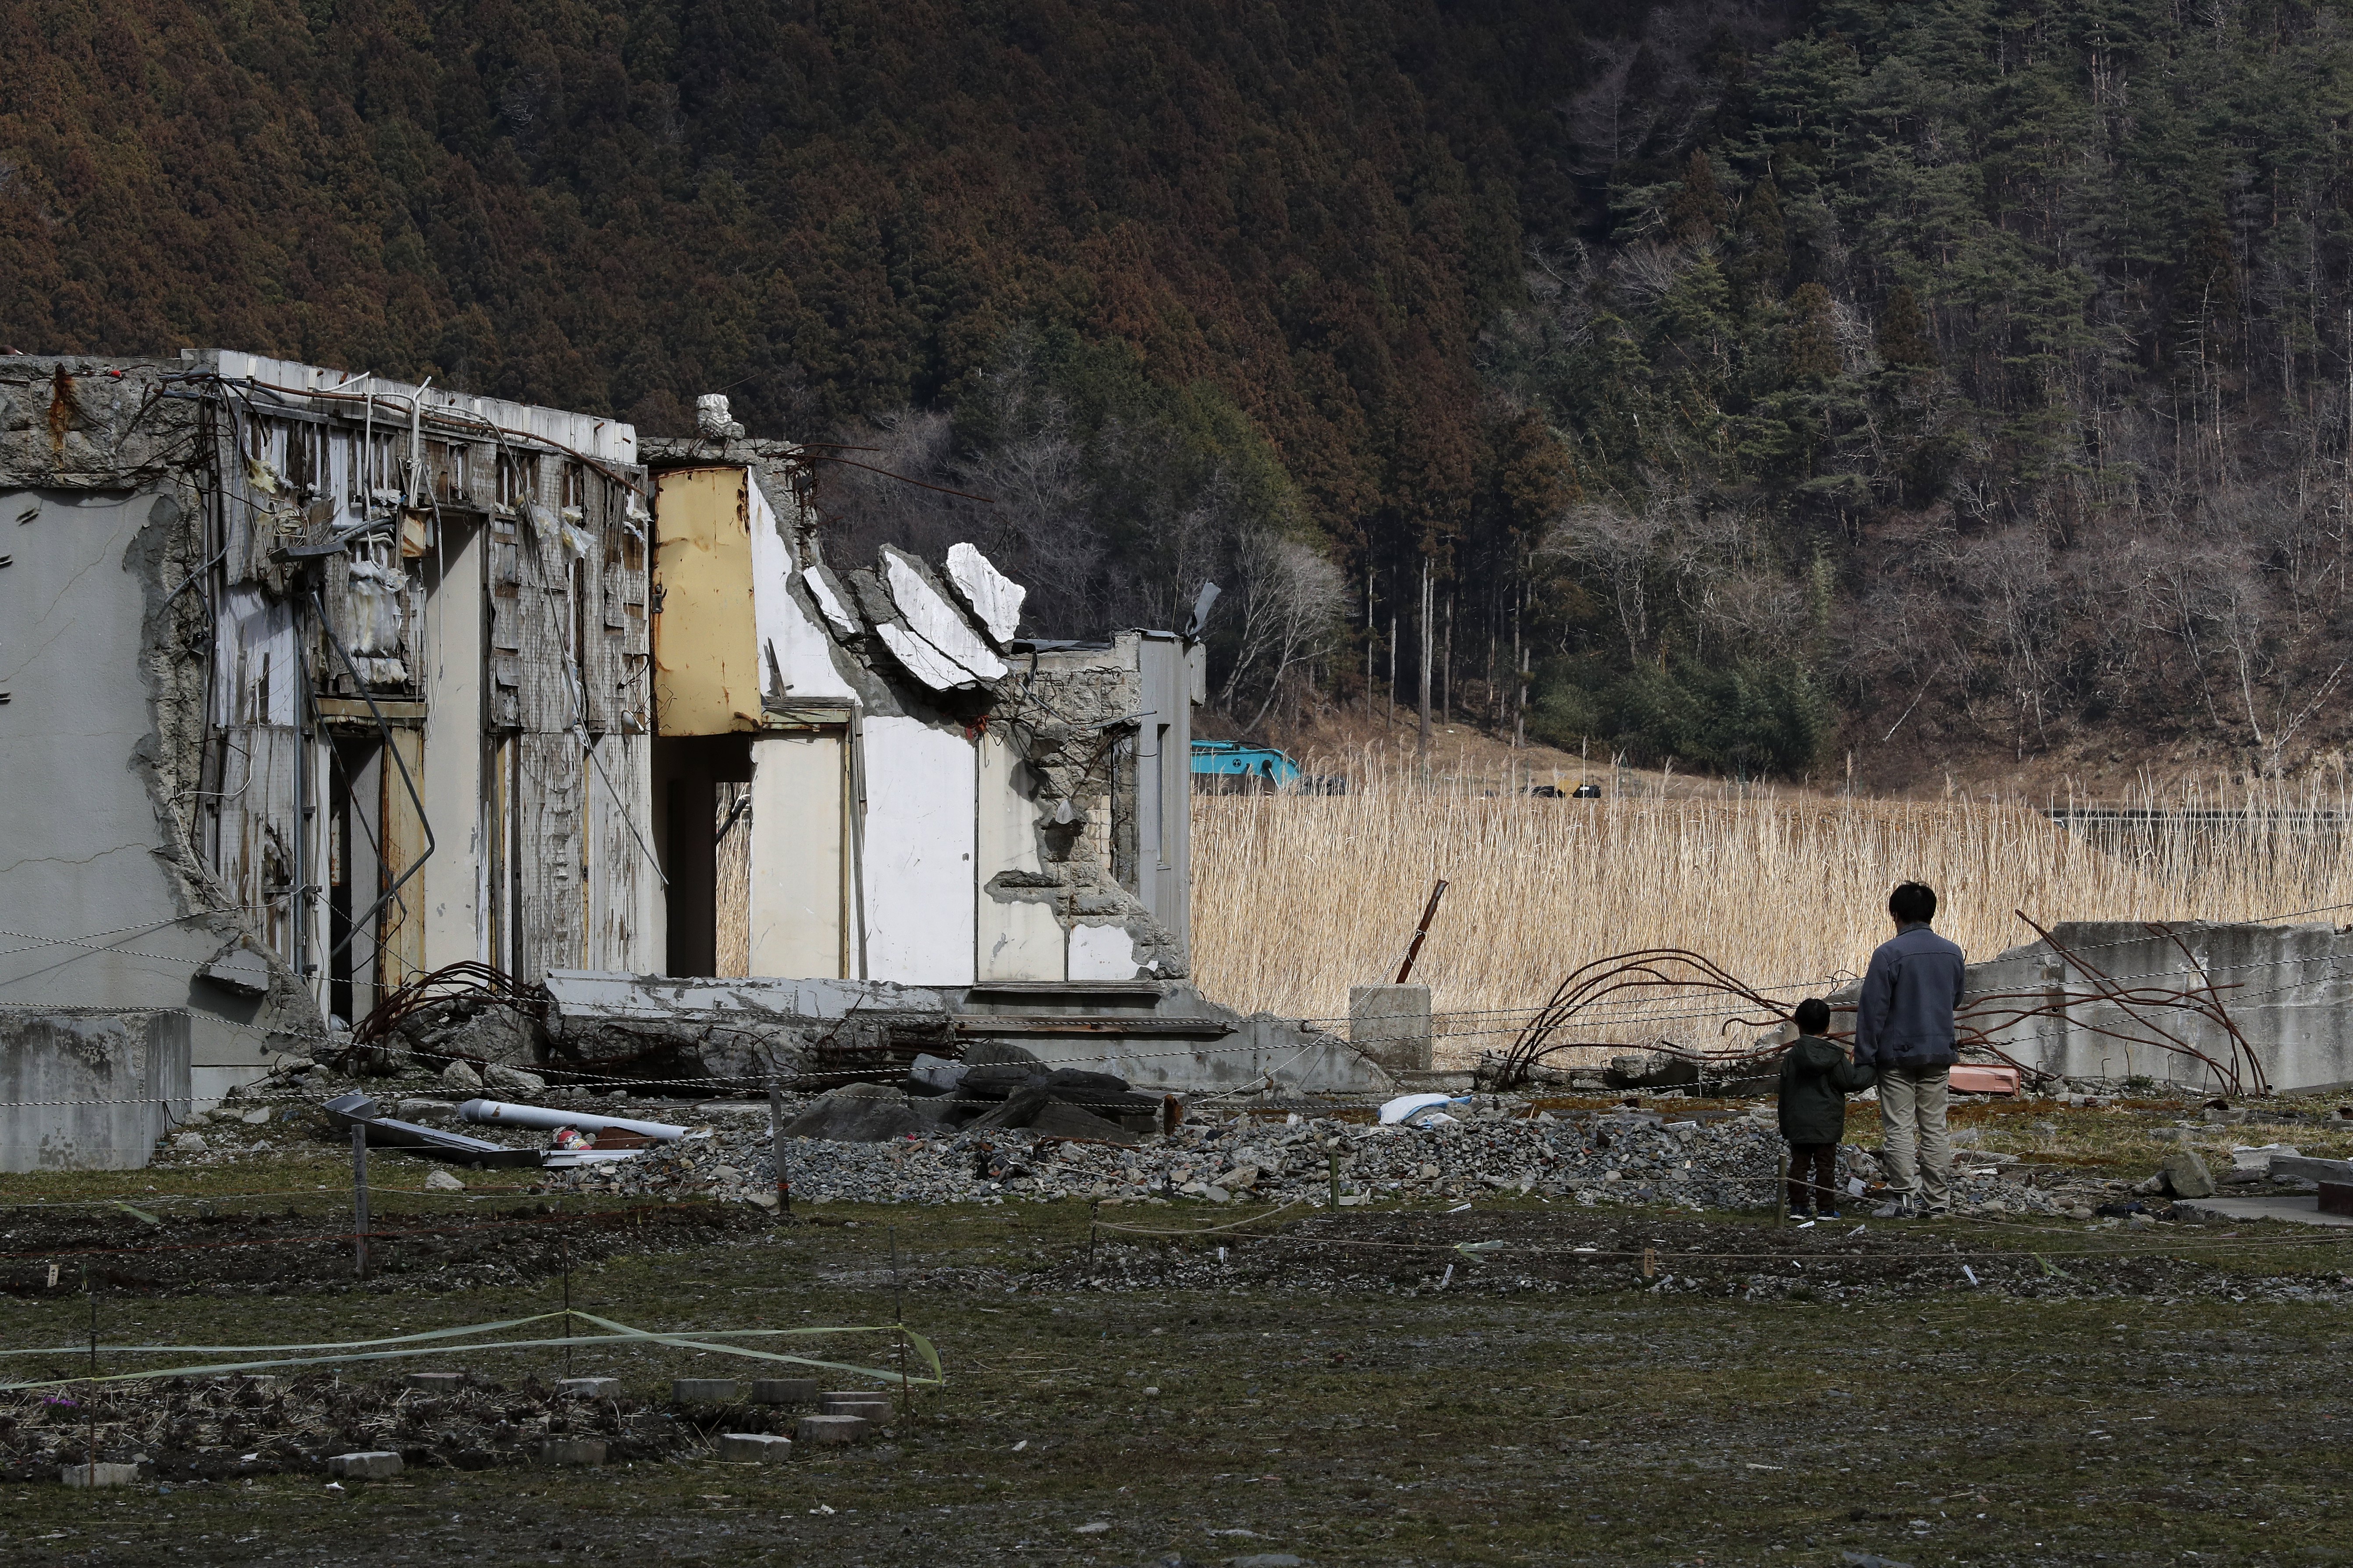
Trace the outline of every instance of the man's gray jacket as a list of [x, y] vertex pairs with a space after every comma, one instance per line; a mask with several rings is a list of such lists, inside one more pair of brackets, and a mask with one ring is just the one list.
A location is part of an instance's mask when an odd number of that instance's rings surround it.
[[1922, 922], [1902, 926], [1895, 936], [1873, 951], [1858, 1001], [1855, 1061], [1882, 1068], [1936, 1069], [1957, 1062], [1955, 1015], [1963, 991], [1965, 961], [1961, 949]]

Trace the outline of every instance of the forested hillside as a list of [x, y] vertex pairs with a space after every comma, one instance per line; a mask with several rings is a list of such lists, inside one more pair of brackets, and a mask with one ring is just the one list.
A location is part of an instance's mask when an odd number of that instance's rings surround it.
[[253, 347], [685, 427], [694, 394], [724, 389], [754, 432], [835, 441], [824, 491], [844, 545], [974, 537], [1032, 583], [1041, 632], [1176, 619], [1204, 576], [1226, 583], [1212, 679], [1238, 725], [1415, 687], [1425, 568], [1440, 703], [1500, 728], [1742, 773], [1839, 769], [1898, 783], [1955, 756], [2206, 756], [2293, 771], [2346, 737], [2348, 456], [2353, 449], [2353, 6], [2116, 4], [1538, 5], [1532, 0], [1024, 3], [263, 0], [18, 0], [0, 55], [0, 342], [28, 351], [153, 352], [197, 342]]

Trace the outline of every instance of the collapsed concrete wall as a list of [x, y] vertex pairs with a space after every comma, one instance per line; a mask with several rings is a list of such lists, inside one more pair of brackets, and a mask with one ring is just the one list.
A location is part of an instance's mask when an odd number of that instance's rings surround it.
[[1179, 982], [988, 983], [950, 988], [845, 980], [696, 980], [558, 971], [548, 976], [550, 1058], [584, 1071], [723, 1080], [754, 1089], [768, 1078], [868, 1071], [896, 1078], [918, 1053], [955, 1058], [982, 1041], [1015, 1046], [1046, 1067], [1112, 1073], [1142, 1089], [1188, 1094], [1258, 1091], [1356, 1095], [1390, 1092], [1395, 1082], [1379, 1065], [1336, 1036], [1267, 1014], [1244, 1016]]
[[[2322, 924], [2278, 926], [2179, 921], [2158, 930], [2139, 922], [2073, 921], [2051, 928], [2058, 948], [2041, 939], [1968, 967], [1966, 1007], [2005, 995], [2055, 1003], [2099, 988], [2093, 968], [2118, 985], [2161, 990], [2213, 985], [2215, 996], [2254, 1052], [2272, 1088], [2285, 1091], [2353, 1085], [2353, 929]], [[2223, 1086], [2206, 1066], [2163, 1045], [2159, 1027], [2218, 1061], [2229, 1061], [2233, 1044], [2220, 1024], [2179, 1008], [2128, 1008], [2104, 1002], [2076, 1002], [2061, 1016], [2027, 1019], [1998, 1032], [1993, 1039], [2022, 1062], [2064, 1077], [2116, 1080], [2139, 1076], [2216, 1090]]]

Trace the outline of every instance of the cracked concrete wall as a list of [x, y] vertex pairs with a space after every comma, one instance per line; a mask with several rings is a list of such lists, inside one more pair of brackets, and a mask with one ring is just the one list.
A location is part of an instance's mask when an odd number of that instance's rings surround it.
[[[259, 1070], [294, 1037], [316, 1035], [319, 1014], [289, 970], [260, 949], [251, 920], [206, 867], [194, 839], [193, 803], [202, 789], [207, 646], [213, 634], [204, 595], [189, 586], [206, 563], [206, 497], [200, 479], [212, 451], [193, 404], [164, 400], [164, 363], [0, 358], [0, 1004], [17, 1015], [35, 1008], [188, 1009], [176, 1094], [212, 1098]], [[237, 954], [228, 984], [204, 978], [205, 970]]]

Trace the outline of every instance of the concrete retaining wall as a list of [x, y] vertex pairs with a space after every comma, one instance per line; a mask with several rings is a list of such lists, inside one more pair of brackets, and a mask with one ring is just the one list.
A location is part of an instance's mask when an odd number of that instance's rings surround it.
[[133, 1169], [146, 1166], [158, 1140], [190, 1110], [190, 1019], [178, 1014], [0, 1013], [0, 1172], [17, 1173], [43, 1169]]
[[[2138, 922], [2065, 922], [2052, 929], [2057, 942], [2122, 986], [2172, 987], [2195, 984], [2201, 966], [2275, 1089], [2311, 1089], [2353, 1085], [2353, 933], [2326, 924], [2286, 926], [2183, 923], [2173, 928], [2190, 954]], [[2033, 1019], [1995, 1037], [2018, 1059], [2069, 1077], [2114, 1079], [2140, 1076], [2206, 1089], [2221, 1088], [2201, 1064], [2162, 1047], [2150, 1029], [2111, 1005], [2073, 1006], [2064, 1019]], [[2037, 993], [2050, 997], [2093, 989], [2099, 983], [2040, 940], [1969, 967], [1967, 995], [1973, 1000], [1999, 993]], [[2232, 1045], [2220, 1026], [2169, 1009], [2158, 1021], [2209, 1056], [2227, 1062]]]

